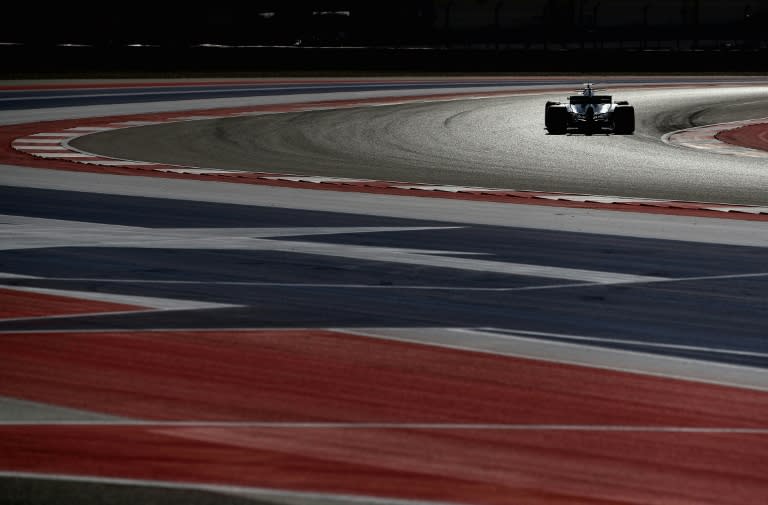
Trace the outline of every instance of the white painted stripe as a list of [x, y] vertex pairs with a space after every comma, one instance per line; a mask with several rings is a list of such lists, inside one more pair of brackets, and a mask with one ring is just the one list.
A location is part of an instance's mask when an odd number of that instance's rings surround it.
[[266, 176], [260, 178], [271, 180], [280, 180], [296, 182], [325, 183], [351, 183], [374, 182], [379, 182], [369, 179], [338, 178], [333, 177], [313, 176]]
[[768, 207], [759, 207], [729, 206], [708, 206], [703, 208], [710, 210], [724, 212], [738, 212], [756, 214], [768, 214]]
[[275, 240], [276, 237], [322, 234], [336, 234], [369, 232], [438, 230], [447, 227], [366, 227], [330, 227], [314, 230], [310, 228], [295, 228], [187, 229], [153, 229], [111, 226], [101, 226], [98, 232], [92, 229], [83, 230], [81, 223], [55, 221], [56, 234], [52, 234], [45, 221], [33, 221], [33, 226], [13, 230], [14, 242], [0, 243], [0, 248], [9, 249], [39, 248], [45, 243], [47, 247], [94, 244], [104, 247], [116, 246], [120, 247], [233, 250], [252, 251], [274, 251], [292, 254], [309, 254], [341, 258], [482, 272], [549, 278], [601, 284], [639, 283], [656, 282], [669, 279], [664, 277], [581, 269], [547, 265], [528, 264], [476, 258], [487, 255], [458, 250], [454, 251], [328, 243], [296, 240]]
[[127, 295], [108, 293], [84, 291], [17, 286], [6, 286], [6, 288], [18, 291], [66, 297], [94, 301], [130, 305], [158, 310], [191, 310], [233, 307], [237, 305], [186, 300]]
[[205, 120], [220, 119], [229, 115], [191, 115], [189, 116], [182, 116], [174, 118], [173, 121], [186, 121], [201, 120]]
[[299, 253], [365, 260], [463, 270], [559, 279], [605, 284], [639, 283], [652, 282], [668, 279], [662, 277], [590, 270], [489, 260], [463, 257], [467, 253], [459, 251], [442, 251], [406, 249], [338, 244], [275, 240], [254, 241], [244, 245], [249, 249], [270, 250], [291, 253]]
[[125, 121], [123, 122], [112, 123], [111, 126], [116, 127], [124, 127], [143, 126], [163, 124], [168, 121]]
[[78, 126], [76, 127], [69, 128], [65, 131], [80, 132], [93, 132], [110, 131], [115, 129], [114, 127], [104, 126], [96, 127], [98, 126]]
[[392, 187], [397, 189], [414, 190], [436, 191], [451, 192], [455, 193], [458, 192], [509, 192], [515, 190], [501, 189], [494, 189], [478, 187], [452, 186], [448, 185], [397, 185]]
[[412, 423], [368, 422], [271, 422], [249, 421], [165, 421], [106, 419], [98, 420], [78, 420], [0, 421], [0, 426], [98, 426], [168, 428], [220, 428], [243, 429], [337, 430], [441, 430], [472, 431], [476, 430], [487, 431], [572, 431], [595, 432], [640, 432], [663, 433], [700, 433], [705, 434], [716, 433], [739, 434], [768, 434], [768, 427], [708, 426], [695, 427], [685, 426], [621, 425], [538, 424], [490, 423]]
[[39, 277], [34, 276], [17, 274], [13, 273], [4, 272], [0, 272], [0, 279], [39, 279]]
[[249, 497], [255, 500], [287, 504], [292, 503], [310, 505], [327, 505], [331, 503], [358, 505], [449, 505], [445, 502], [441, 502], [360, 495], [352, 495], [312, 492], [303, 492], [278, 489], [228, 485], [182, 482], [90, 476], [63, 474], [24, 472], [0, 471], [0, 478], [35, 479], [115, 485], [164, 489], [200, 491], [235, 496]]
[[[98, 282], [104, 284], [129, 284], [133, 283], [167, 285], [227, 286], [276, 287], [289, 289], [294, 288], [304, 289], [308, 288], [319, 289], [362, 289], [385, 290], [410, 290], [443, 291], [495, 292], [531, 291], [549, 289], [565, 289], [601, 285], [593, 283], [582, 283], [550, 284], [539, 286], [507, 287], [478, 287], [451, 285], [415, 285], [393, 284], [363, 284], [280, 282], [239, 281], [208, 281], [174, 280], [120, 279], [76, 278], [44, 278], [48, 280], [68, 281], [77, 282]], [[4, 278], [4, 274], [0, 274], [0, 281]], [[40, 277], [28, 277], [38, 279]]]
[[[48, 277], [16, 276], [20, 278], [43, 279], [53, 281], [90, 282], [126, 284], [135, 283], [169, 285], [228, 286], [274, 287], [293, 288], [371, 289], [380, 290], [414, 290], [498, 292], [528, 291], [558, 289], [570, 289], [582, 287], [588, 287], [600, 285], [599, 283], [578, 283], [550, 284], [530, 286], [498, 287], [486, 287], [451, 285], [423, 285], [389, 284], [317, 283], [287, 282], [235, 281], [162, 280], [134, 279], [109, 279], [85, 277]], [[768, 273], [764, 272], [756, 273], [674, 278], [666, 278], [648, 282], [659, 283], [669, 283], [697, 281], [764, 277], [768, 277]], [[4, 278], [17, 278], [12, 274], [0, 273], [0, 280]]]
[[68, 138], [72, 138], [79, 135], [72, 132], [43, 132], [37, 133], [32, 135], [32, 137], [53, 137]]
[[68, 159], [87, 158], [94, 159], [95, 157], [94, 155], [72, 152], [68, 151], [66, 152], [54, 153], [34, 152], [30, 152], [32, 155], [43, 158], [51, 158], [55, 159], [58, 158], [62, 159], [66, 158]]
[[183, 168], [159, 168], [155, 171], [163, 172], [185, 174], [205, 175], [208, 174], [225, 174], [244, 173], [248, 173], [247, 171], [239, 170], [210, 169]]
[[520, 330], [508, 330], [501, 328], [487, 327], [489, 328], [478, 328], [479, 330], [497, 333], [505, 338], [506, 336], [515, 337], [538, 336], [578, 342], [618, 344], [636, 346], [648, 348], [669, 349], [691, 351], [704, 353], [753, 357], [768, 358], [768, 353], [745, 351], [730, 349], [674, 344], [650, 341], [633, 340], [618, 338], [605, 338], [556, 333], [543, 332]]
[[5, 396], [0, 396], [0, 425], [10, 425], [14, 422], [24, 423], [29, 422], [39, 422], [47, 420], [56, 422], [63, 421], [78, 421], [133, 420], [126, 417], [119, 417], [81, 409], [67, 407], [46, 403]]
[[58, 144], [62, 141], [58, 138], [30, 138], [26, 137], [28, 138], [23, 138], [17, 139], [13, 141], [13, 145], [20, 144]]
[[14, 144], [13, 146], [16, 150], [31, 151], [57, 151], [70, 152], [67, 148], [60, 145], [41, 145], [37, 144], [31, 145], [18, 145]]
[[160, 164], [149, 162], [118, 160], [95, 158], [80, 162], [93, 165], [108, 166], [155, 166]]
[[147, 314], [156, 312], [157, 309], [137, 309], [133, 310], [122, 310], [95, 312], [82, 312], [62, 314], [58, 315], [46, 316], [13, 317], [3, 318], [0, 321], [5, 322], [28, 322], [32, 321], [37, 322], [55, 320], [62, 320], [76, 317], [81, 318], [85, 317], [88, 318], [125, 315]]
[[669, 201], [664, 201], [640, 198], [622, 197], [607, 196], [587, 195], [553, 194], [541, 194], [535, 196], [538, 198], [552, 200], [561, 200], [577, 202], [582, 202], [609, 203], [656, 203], [660, 204], [669, 203]]

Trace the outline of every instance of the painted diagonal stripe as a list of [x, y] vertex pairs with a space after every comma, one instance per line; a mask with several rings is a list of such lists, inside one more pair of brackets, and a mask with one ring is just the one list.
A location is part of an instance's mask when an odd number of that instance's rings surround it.
[[659, 204], [668, 203], [668, 201], [653, 200], [649, 199], [607, 196], [589, 195], [578, 195], [559, 194], [555, 195], [537, 195], [537, 198], [552, 200], [562, 200], [578, 202], [616, 203], [652, 203]]
[[[0, 421], [0, 426], [70, 426], [74, 427], [87, 426], [143, 427], [162, 428], [207, 428], [311, 430], [429, 430], [472, 431], [550, 431], [593, 432], [721, 434], [768, 434], [768, 427], [754, 428], [719, 426], [692, 427], [688, 426], [668, 426], [555, 424], [474, 423], [464, 423], [438, 422], [434, 423], [380, 422], [273, 422], [251, 421], [165, 421], [124, 419], [119, 417], [104, 415], [96, 419]], [[0, 402], [7, 401], [0, 397]]]
[[[451, 505], [451, 502], [443, 502], [359, 495], [302, 491], [293, 491], [286, 489], [273, 489], [250, 486], [244, 486], [187, 482], [164, 481], [155, 479], [136, 479], [60, 474], [56, 475], [45, 473], [0, 471], [0, 478], [6, 478], [90, 483], [104, 485], [143, 487], [174, 490], [199, 491], [210, 493], [219, 493], [223, 495], [247, 497], [253, 499], [254, 503], [270, 503], [288, 505], [294, 504], [315, 505]], [[225, 504], [226, 499], [220, 501]]]
[[115, 127], [124, 127], [143, 126], [156, 125], [165, 123], [165, 121], [125, 121], [123, 122], [113, 123], [112, 126]]
[[22, 144], [58, 144], [62, 141], [58, 138], [30, 138], [29, 137], [25, 138], [17, 139], [13, 141], [13, 145], [16, 146]]
[[375, 182], [375, 181], [368, 179], [341, 178], [318, 176], [266, 176], [261, 179], [283, 181], [300, 182], [323, 183], [325, 182], [330, 183], [350, 183]]
[[155, 170], [157, 171], [171, 173], [204, 175], [207, 174], [225, 174], [244, 173], [248, 172], [241, 170], [208, 169], [182, 168], [159, 168]]
[[0, 287], [0, 320], [13, 320], [46, 317], [55, 317], [90, 314], [129, 312], [146, 310], [146, 307], [140, 304], [126, 303], [117, 303], [105, 300], [86, 299], [82, 297], [74, 297], [69, 293], [57, 292], [50, 290], [46, 292], [34, 292], [27, 289], [14, 287]]
[[110, 166], [155, 166], [160, 164], [150, 162], [134, 161], [113, 160], [107, 159], [97, 159], [80, 160], [76, 160], [80, 162], [93, 165]]
[[55, 151], [70, 152], [67, 148], [58, 144], [44, 145], [39, 144], [25, 145], [21, 145], [15, 144], [13, 146], [16, 150], [33, 151]]
[[97, 132], [114, 130], [116, 128], [112, 127], [82, 126], [75, 127], [69, 128], [65, 131], [72, 132], [93, 133]]
[[71, 152], [68, 151], [66, 152], [49, 153], [37, 152], [30, 153], [37, 157], [46, 158], [51, 158], [55, 159], [60, 158], [75, 159], [84, 158], [93, 159], [97, 157], [93, 155]]
[[[662, 277], [569, 268], [563, 267], [519, 263], [446, 256], [449, 252], [442, 252], [439, 256], [430, 251], [410, 251], [406, 249], [285, 241], [269, 241], [269, 244], [252, 244], [255, 248], [286, 252], [302, 253], [404, 264], [463, 270], [559, 279], [600, 284], [612, 284], [654, 282], [668, 279]], [[462, 251], [456, 251], [452, 254], [461, 255]]]
[[43, 132], [37, 133], [32, 135], [32, 137], [42, 137], [63, 138], [72, 138], [79, 135], [78, 133], [74, 132]]
[[755, 207], [733, 206], [707, 206], [706, 209], [709, 210], [723, 212], [741, 212], [755, 214], [768, 214], [768, 207]]
[[15, 286], [11, 289], [18, 291], [74, 298], [91, 301], [104, 302], [141, 307], [158, 310], [184, 310], [205, 309], [229, 307], [233, 307], [235, 305], [199, 301], [127, 295], [108, 293], [68, 290], [28, 287]]
[[388, 227], [300, 229], [292, 228], [192, 229], [154, 229], [108, 226], [83, 228], [81, 224], [62, 221], [32, 220], [10, 217], [9, 222], [15, 224], [28, 223], [22, 227], [13, 226], [8, 230], [10, 239], [0, 249], [82, 246], [188, 249], [263, 251], [277, 251], [292, 254], [306, 254], [371, 261], [513, 275], [518, 275], [602, 284], [641, 283], [669, 280], [664, 277], [581, 269], [562, 266], [529, 264], [468, 257], [477, 255], [458, 250], [454, 251], [372, 246], [304, 241], [278, 240], [273, 237], [300, 235], [391, 232], [402, 232], [445, 229], [445, 227]]
[[501, 189], [494, 189], [478, 187], [452, 186], [446, 185], [398, 185], [392, 187], [397, 189], [414, 190], [434, 191], [457, 192], [509, 192], [515, 190]]

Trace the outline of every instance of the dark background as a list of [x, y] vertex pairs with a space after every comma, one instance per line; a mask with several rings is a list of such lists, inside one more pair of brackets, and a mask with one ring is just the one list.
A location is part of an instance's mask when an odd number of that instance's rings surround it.
[[141, 1], [93, 4], [63, 3], [43, 7], [30, 3], [4, 7], [4, 24], [0, 37], [1, 77], [131, 73], [227, 73], [250, 74], [321, 72], [561, 72], [638, 71], [697, 72], [768, 72], [768, 2], [732, 0], [326, 0], [259, 0], [248, 2], [221, 1], [207, 5]]

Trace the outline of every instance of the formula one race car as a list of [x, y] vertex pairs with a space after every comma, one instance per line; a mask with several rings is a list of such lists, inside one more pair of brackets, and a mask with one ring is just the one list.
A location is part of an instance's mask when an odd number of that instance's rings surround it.
[[547, 102], [545, 110], [545, 125], [550, 135], [566, 134], [571, 128], [586, 133], [612, 132], [616, 134], [631, 135], [635, 129], [635, 120], [634, 107], [625, 101], [612, 102], [612, 96], [595, 94], [595, 90], [592, 83], [586, 83], [578, 95], [570, 96], [567, 104], [556, 102]]

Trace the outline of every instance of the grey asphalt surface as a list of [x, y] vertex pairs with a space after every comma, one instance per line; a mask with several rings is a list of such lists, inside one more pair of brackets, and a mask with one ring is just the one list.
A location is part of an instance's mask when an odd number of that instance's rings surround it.
[[664, 133], [694, 126], [745, 119], [768, 117], [768, 86], [736, 88], [712, 87], [695, 90], [664, 89], [633, 91], [612, 90], [615, 99], [628, 99], [637, 110], [637, 132], [632, 136], [570, 134], [565, 136], [549, 136], [543, 126], [544, 101], [564, 98], [564, 94], [540, 94], [495, 98], [265, 115], [178, 123], [125, 129], [86, 136], [72, 142], [73, 146], [88, 152], [123, 158], [202, 167], [472, 186], [758, 205], [768, 205], [768, 171], [764, 160], [697, 152], [664, 144], [660, 139]]

